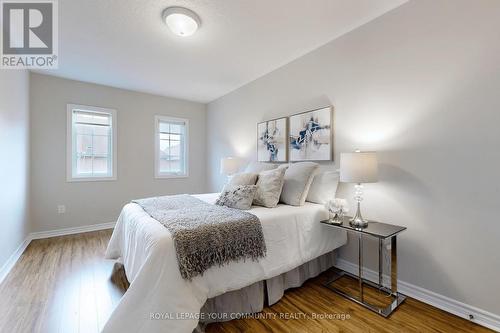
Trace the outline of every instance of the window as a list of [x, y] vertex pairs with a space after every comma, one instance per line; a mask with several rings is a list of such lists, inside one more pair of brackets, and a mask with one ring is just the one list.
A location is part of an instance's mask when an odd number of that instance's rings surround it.
[[116, 180], [116, 111], [111, 109], [107, 109], [88, 106], [68, 104], [67, 109], [67, 181], [87, 181], [110, 180]]
[[161, 116], [155, 116], [155, 176], [158, 178], [188, 177], [188, 119], [183, 119]]

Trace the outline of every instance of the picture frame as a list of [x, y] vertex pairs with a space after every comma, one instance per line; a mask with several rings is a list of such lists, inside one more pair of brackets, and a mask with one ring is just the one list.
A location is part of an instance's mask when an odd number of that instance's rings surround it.
[[290, 161], [333, 161], [333, 106], [327, 106], [299, 113], [289, 116], [288, 126], [289, 130], [288, 141], [288, 155]]
[[257, 160], [260, 162], [271, 162], [275, 163], [280, 162], [288, 162], [288, 121], [287, 117], [281, 117], [261, 122], [257, 124]]

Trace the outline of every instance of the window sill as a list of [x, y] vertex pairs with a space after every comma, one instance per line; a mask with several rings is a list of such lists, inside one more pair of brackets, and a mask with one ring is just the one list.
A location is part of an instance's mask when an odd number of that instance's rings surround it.
[[156, 174], [155, 177], [157, 179], [170, 179], [183, 178], [187, 178], [190, 176], [187, 174], [182, 175], [172, 174]]
[[67, 178], [67, 182], [99, 182], [112, 181], [116, 181], [117, 179], [117, 177], [78, 177], [74, 178]]

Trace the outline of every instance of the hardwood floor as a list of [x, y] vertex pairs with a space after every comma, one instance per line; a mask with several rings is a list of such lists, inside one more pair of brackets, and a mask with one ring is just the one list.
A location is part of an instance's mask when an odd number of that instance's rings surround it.
[[114, 262], [103, 259], [106, 246], [111, 234], [111, 230], [97, 232], [38, 240], [32, 242], [0, 287], [0, 332], [98, 332], [103, 326], [111, 312], [125, 292], [109, 280]]
[[[0, 287], [0, 332], [99, 332], [128, 286], [122, 270], [117, 268], [112, 261], [103, 259], [106, 246], [112, 230], [102, 231], [33, 241]], [[337, 295], [321, 285], [329, 272], [308, 281], [301, 287], [287, 291], [281, 301], [259, 313], [260, 318], [249, 318], [212, 324], [207, 327], [208, 333], [221, 332], [492, 332], [487, 329], [412, 299], [408, 299], [389, 319], [385, 319]], [[342, 288], [352, 289], [357, 286], [352, 279], [345, 278], [338, 282]], [[375, 290], [368, 294], [372, 301], [382, 302], [386, 301]], [[336, 318], [322, 318], [332, 314], [337, 314]]]

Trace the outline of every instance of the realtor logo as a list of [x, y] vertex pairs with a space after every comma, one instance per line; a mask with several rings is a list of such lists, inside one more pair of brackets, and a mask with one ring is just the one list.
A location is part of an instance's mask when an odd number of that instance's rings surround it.
[[29, 1], [11, 0], [1, 0], [1, 15], [2, 20], [1, 29], [2, 42], [1, 63], [1, 68], [25, 69], [33, 68], [52, 69], [57, 68], [57, 52], [58, 48], [57, 23], [57, 0], [33, 0]]

